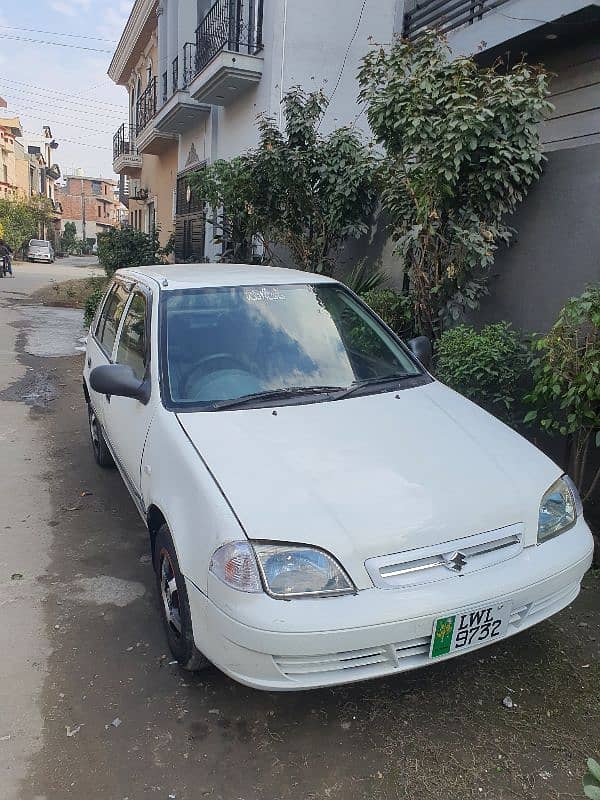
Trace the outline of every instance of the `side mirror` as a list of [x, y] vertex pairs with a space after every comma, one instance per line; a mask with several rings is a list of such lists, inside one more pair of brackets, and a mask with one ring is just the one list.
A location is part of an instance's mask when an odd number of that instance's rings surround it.
[[144, 404], [148, 402], [150, 395], [149, 381], [145, 380], [140, 382], [129, 365], [119, 364], [109, 364], [97, 367], [92, 370], [89, 377], [91, 388], [101, 394], [127, 397], [135, 399]]
[[413, 354], [427, 370], [429, 369], [432, 359], [432, 346], [428, 337], [424, 336], [419, 336], [412, 339], [406, 343]]

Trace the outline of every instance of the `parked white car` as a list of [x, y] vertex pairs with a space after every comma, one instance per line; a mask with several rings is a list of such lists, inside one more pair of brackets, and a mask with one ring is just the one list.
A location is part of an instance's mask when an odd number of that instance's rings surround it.
[[592, 541], [574, 485], [553, 462], [512, 430], [433, 378], [415, 355], [427, 363], [430, 353], [426, 339], [404, 345], [355, 295], [335, 280], [302, 272], [268, 267], [205, 264], [118, 270], [91, 327], [83, 374], [94, 456], [102, 467], [115, 462], [149, 531], [162, 614], [171, 651], [182, 666], [195, 669], [211, 662], [236, 680], [259, 689], [290, 690], [359, 681], [428, 665], [512, 636], [561, 610], [575, 598], [592, 558]]
[[55, 254], [52, 244], [46, 240], [30, 239], [27, 251], [27, 260], [31, 262], [39, 261], [42, 262], [53, 263], [55, 259]]

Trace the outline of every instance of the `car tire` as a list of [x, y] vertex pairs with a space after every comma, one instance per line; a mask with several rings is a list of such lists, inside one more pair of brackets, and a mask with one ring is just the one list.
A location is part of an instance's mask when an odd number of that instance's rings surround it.
[[100, 466], [104, 468], [111, 468], [115, 466], [114, 461], [103, 435], [100, 424], [91, 405], [88, 402], [88, 417], [91, 443], [95, 461]]
[[185, 580], [180, 570], [171, 534], [167, 525], [163, 524], [157, 533], [154, 549], [154, 564], [161, 615], [171, 653], [183, 669], [197, 671], [206, 668], [211, 663], [195, 646], [193, 635], [190, 609]]

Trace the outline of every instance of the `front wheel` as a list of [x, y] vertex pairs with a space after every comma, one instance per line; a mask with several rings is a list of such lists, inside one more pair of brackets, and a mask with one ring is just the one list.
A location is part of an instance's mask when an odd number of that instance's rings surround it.
[[158, 531], [154, 549], [154, 562], [161, 614], [170, 650], [181, 667], [187, 670], [196, 671], [207, 667], [210, 663], [196, 647], [194, 642], [188, 596], [184, 577], [180, 571], [176, 554], [169, 528], [165, 523]]
[[114, 462], [103, 435], [100, 424], [91, 405], [88, 402], [88, 415], [90, 435], [94, 458], [98, 465], [104, 468], [109, 468], [114, 466]]

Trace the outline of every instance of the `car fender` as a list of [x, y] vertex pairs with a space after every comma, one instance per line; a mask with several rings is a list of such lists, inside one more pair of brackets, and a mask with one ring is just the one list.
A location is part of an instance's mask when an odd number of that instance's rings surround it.
[[213, 552], [224, 543], [246, 538], [244, 531], [232, 508], [201, 457], [188, 438], [174, 413], [160, 409], [153, 418], [142, 457], [141, 474], [141, 491], [146, 511], [154, 505], [161, 511], [170, 529], [182, 574], [203, 592], [207, 592], [209, 566]]

